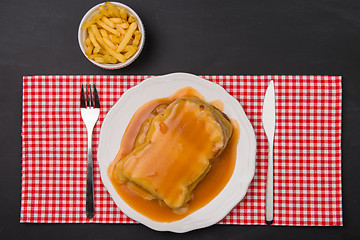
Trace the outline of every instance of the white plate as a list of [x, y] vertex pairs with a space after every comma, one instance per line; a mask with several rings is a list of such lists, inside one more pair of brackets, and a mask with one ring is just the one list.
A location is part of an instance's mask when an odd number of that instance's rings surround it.
[[[218, 222], [228, 214], [243, 198], [254, 175], [255, 169], [256, 142], [254, 131], [243, 109], [238, 101], [230, 95], [219, 85], [191, 74], [183, 73], [174, 73], [166, 75], [147, 79], [125, 92], [114, 106], [110, 110], [105, 118], [101, 129], [98, 150], [98, 161], [100, 168], [102, 181], [120, 210], [129, 217], [155, 230], [161, 231], [184, 232], [206, 227], [214, 224]], [[240, 133], [239, 142], [237, 148], [237, 159], [233, 175], [226, 186], [215, 199], [202, 208], [182, 219], [178, 221], [168, 223], [158, 222], [152, 220], [142, 215], [130, 207], [117, 193], [107, 175], [107, 170], [109, 165], [113, 160], [119, 150], [121, 139], [135, 111], [144, 104], [149, 101], [158, 98], [167, 97], [179, 89], [187, 86], [190, 86], [196, 89], [204, 96], [206, 101], [210, 101], [218, 99], [224, 103], [224, 112], [231, 118], [236, 119], [240, 127]]]

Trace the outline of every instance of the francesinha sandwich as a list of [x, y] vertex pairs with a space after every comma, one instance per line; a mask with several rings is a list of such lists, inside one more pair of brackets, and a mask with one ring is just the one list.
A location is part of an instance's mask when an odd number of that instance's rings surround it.
[[125, 181], [138, 192], [157, 199], [161, 201], [173, 209], [178, 209], [186, 206], [192, 195], [192, 191], [196, 186], [206, 175], [211, 168], [213, 162], [221, 153], [226, 147], [233, 131], [233, 127], [230, 121], [225, 114], [210, 104], [196, 97], [183, 97], [174, 101], [168, 105], [163, 105], [153, 111], [152, 115], [143, 123], [132, 151], [121, 159], [116, 165], [114, 170], [113, 175], [118, 181]]

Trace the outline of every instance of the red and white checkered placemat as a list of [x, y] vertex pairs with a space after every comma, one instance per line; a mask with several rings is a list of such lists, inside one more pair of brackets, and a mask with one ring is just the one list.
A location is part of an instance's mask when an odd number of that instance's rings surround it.
[[[342, 225], [341, 152], [341, 105], [342, 97], [341, 76], [210, 76], [206, 75], [201, 77], [220, 84], [241, 103], [254, 128], [257, 142], [256, 172], [246, 196], [220, 223], [225, 224], [265, 225], [265, 202], [267, 159], [267, 139], [262, 129], [261, 116], [263, 99], [269, 80], [275, 80], [277, 121], [274, 152], [274, 225], [317, 226], [325, 226]], [[28, 76], [23, 78], [22, 162], [21, 222], [40, 223], [135, 223], [117, 208], [101, 181], [96, 156], [100, 127], [106, 114], [125, 91], [148, 77], [143, 76]], [[95, 217], [89, 221], [85, 216], [86, 162], [86, 130], [80, 115], [80, 89], [82, 83], [96, 83], [101, 102], [101, 115], [94, 131], [94, 165]]]

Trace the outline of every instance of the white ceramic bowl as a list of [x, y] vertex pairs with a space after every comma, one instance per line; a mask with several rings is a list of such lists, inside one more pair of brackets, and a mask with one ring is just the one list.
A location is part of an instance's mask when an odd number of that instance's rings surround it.
[[136, 12], [126, 5], [118, 2], [110, 2], [113, 4], [118, 8], [123, 7], [126, 9], [128, 15], [133, 16], [134, 16], [138, 25], [138, 28], [142, 35], [138, 50], [137, 51], [132, 57], [125, 62], [124, 63], [108, 64], [104, 64], [98, 63], [93, 60], [89, 59], [87, 55], [85, 53], [86, 48], [85, 41], [87, 34], [86, 30], [83, 30], [81, 27], [84, 23], [88, 21], [96, 14], [100, 12], [99, 10], [99, 6], [101, 5], [105, 5], [105, 2], [104, 2], [97, 5], [92, 8], [85, 14], [80, 23], [78, 30], [78, 40], [81, 50], [86, 58], [95, 65], [105, 69], [113, 70], [115, 69], [119, 69], [127, 66], [133, 62], [140, 54], [144, 45], [145, 39], [145, 32], [144, 27], [140, 18], [136, 13]]

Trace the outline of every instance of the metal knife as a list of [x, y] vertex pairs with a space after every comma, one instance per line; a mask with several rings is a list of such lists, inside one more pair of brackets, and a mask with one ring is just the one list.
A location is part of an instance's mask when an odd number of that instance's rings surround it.
[[267, 137], [268, 141], [268, 168], [267, 172], [266, 195], [266, 200], [265, 219], [267, 224], [269, 225], [273, 223], [273, 146], [275, 130], [276, 119], [275, 108], [275, 93], [274, 82], [273, 80], [269, 83], [264, 99], [262, 117], [263, 128]]

